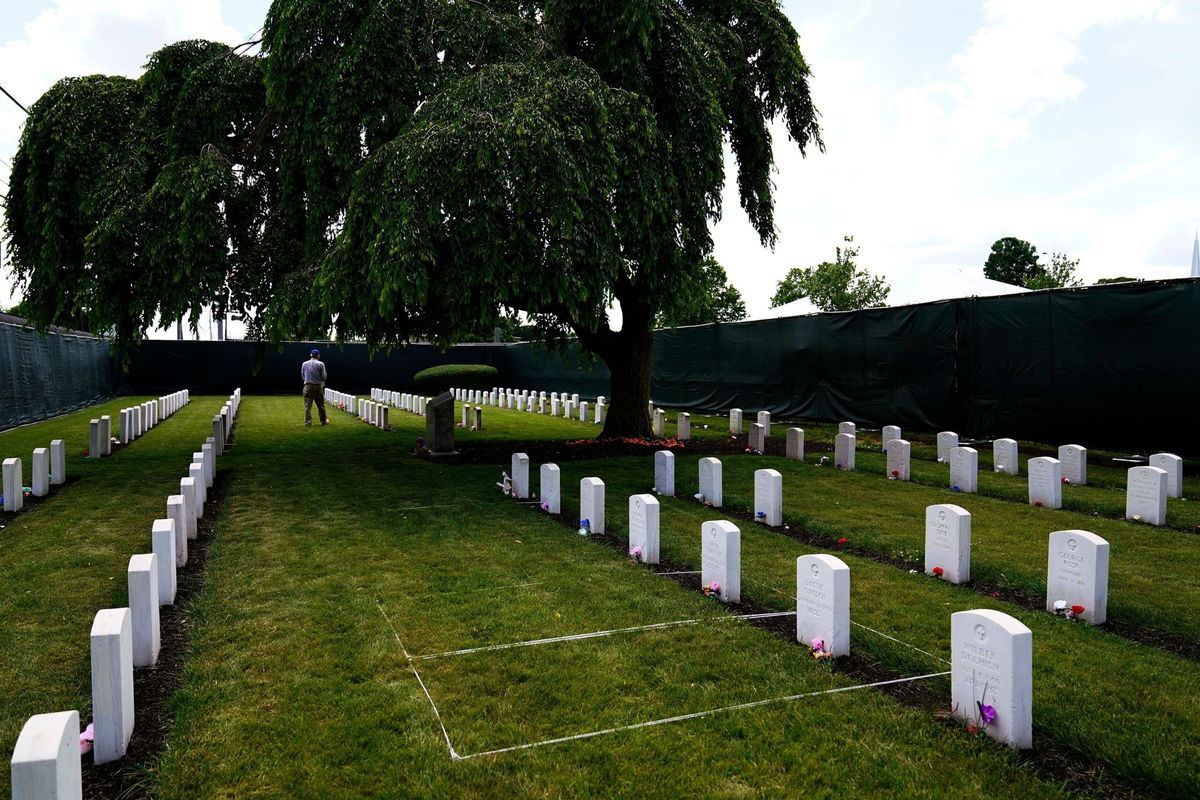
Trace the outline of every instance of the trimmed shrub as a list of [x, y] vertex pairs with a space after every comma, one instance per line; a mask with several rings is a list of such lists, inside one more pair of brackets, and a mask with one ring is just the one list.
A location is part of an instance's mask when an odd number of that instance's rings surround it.
[[418, 393], [428, 396], [435, 396], [451, 388], [474, 389], [482, 390], [494, 387], [498, 382], [499, 373], [497, 369], [491, 366], [478, 364], [448, 364], [425, 369], [414, 375], [413, 382]]

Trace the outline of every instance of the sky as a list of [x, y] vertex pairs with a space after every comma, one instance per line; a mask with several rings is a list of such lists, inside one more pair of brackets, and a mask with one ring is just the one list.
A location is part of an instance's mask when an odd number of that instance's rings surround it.
[[[832, 259], [844, 236], [853, 235], [860, 267], [890, 280], [934, 284], [947, 266], [980, 276], [992, 242], [1008, 235], [1029, 241], [1044, 255], [1059, 252], [1079, 261], [1078, 273], [1087, 283], [1103, 277], [1166, 278], [1188, 276], [1193, 240], [1200, 222], [1200, 106], [1193, 97], [1200, 65], [1200, 1], [1180, 0], [787, 0], [782, 5], [800, 34], [826, 147], [803, 158], [781, 128], [776, 128], [776, 222], [780, 233], [774, 250], [762, 246], [738, 205], [732, 172], [725, 193], [723, 218], [714, 226], [716, 256], [744, 296], [751, 316], [765, 313], [776, 284], [789, 270]], [[60, 77], [98, 73], [138, 76], [149, 53], [180, 39], [209, 38], [234, 44], [250, 39], [263, 24], [267, 0], [8, 0], [0, 5], [0, 84], [28, 107]], [[0, 96], [0, 190], [4, 192], [24, 113]], [[0, 269], [0, 308], [14, 303], [12, 273]]]

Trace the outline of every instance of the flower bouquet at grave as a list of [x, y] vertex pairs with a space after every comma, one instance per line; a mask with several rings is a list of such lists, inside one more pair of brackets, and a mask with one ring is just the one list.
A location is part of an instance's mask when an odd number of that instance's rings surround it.
[[427, 443], [423, 437], [416, 439], [414, 448], [412, 454], [419, 457], [428, 457], [429, 451]]
[[932, 569], [932, 573], [935, 577], [939, 578], [943, 577], [944, 573], [944, 568], [937, 566]]
[[633, 547], [629, 552], [630, 561], [634, 563], [639, 563], [643, 552], [641, 547]]
[[824, 640], [820, 638], [817, 638], [812, 641], [811, 650], [813, 657], [818, 660], [829, 658], [831, 658], [833, 654], [826, 649]]
[[581, 520], [580, 519], [578, 532], [580, 536], [586, 536], [590, 535], [590, 519], [585, 519]]
[[714, 597], [719, 596], [720, 588], [718, 581], [714, 581], [709, 585], [702, 587], [702, 590], [705, 596]]
[[755, 522], [765, 522], [766, 512], [762, 511], [755, 511]]
[[1059, 616], [1063, 616], [1066, 620], [1081, 621], [1085, 607], [1081, 605], [1067, 605], [1066, 601], [1062, 600], [1057, 600], [1054, 604], [1054, 613]]

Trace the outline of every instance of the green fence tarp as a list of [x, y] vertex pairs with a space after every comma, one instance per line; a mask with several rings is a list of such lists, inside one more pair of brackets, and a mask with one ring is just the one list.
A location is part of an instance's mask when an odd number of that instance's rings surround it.
[[[1196, 421], [1196, 400], [1200, 395], [1200, 280], [1182, 279], [954, 300], [919, 305], [657, 331], [654, 340], [652, 398], [660, 406], [724, 412], [731, 407], [771, 411], [775, 419], [851, 420], [871, 428], [894, 423], [909, 431], [956, 430], [964, 439], [1002, 436], [1052, 443], [1200, 455], [1200, 428]], [[610, 395], [608, 370], [602, 363], [559, 356], [529, 344], [458, 346], [444, 353], [419, 344], [370, 358], [364, 345], [323, 345], [332, 387], [357, 393], [376, 387], [408, 392], [415, 371], [440, 363], [485, 363], [498, 368], [502, 386], [595, 395]], [[139, 347], [123, 390], [154, 394], [189, 387], [193, 392], [223, 394], [240, 385], [246, 393], [299, 393], [299, 365], [312, 345], [301, 343], [263, 352], [259, 372], [253, 371], [258, 347], [254, 343], [151, 341]]]
[[40, 420], [91, 405], [114, 395], [115, 376], [107, 342], [90, 337], [50, 332], [43, 336], [31, 329], [0, 322], [0, 430]]

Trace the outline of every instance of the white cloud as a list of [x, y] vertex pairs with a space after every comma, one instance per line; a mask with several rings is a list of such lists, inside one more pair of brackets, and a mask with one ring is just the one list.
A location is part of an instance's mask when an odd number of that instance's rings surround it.
[[[990, 0], [982, 4], [982, 21], [958, 44], [938, 42], [950, 55], [940, 67], [907, 68], [918, 56], [905, 51], [874, 53], [858, 42], [864, 22], [855, 33], [825, 18], [812, 27], [797, 19], [806, 58], [814, 66], [813, 97], [821, 113], [828, 152], [802, 159], [782, 135], [777, 135], [779, 245], [773, 254], [758, 246], [737, 208], [732, 183], [726, 194], [726, 219], [717, 227], [717, 255], [745, 296], [751, 313], [761, 312], [786, 269], [829, 260], [844, 234], [855, 234], [861, 265], [880, 275], [920, 270], [922, 263], [981, 267], [992, 241], [1009, 234], [1029, 239], [1044, 252], [1064, 251], [1081, 261], [1080, 274], [1087, 279], [1122, 274], [1154, 278], [1186, 275], [1186, 262], [1177, 270], [1156, 262], [1150, 254], [1200, 217], [1200, 203], [1156, 198], [1155, 179], [1183, 167], [1190, 140], [1132, 161], [1114, 152], [1099, 160], [1069, 158], [1082, 142], [1068, 110], [1090, 91], [1109, 92], [1107, 84], [1088, 85], [1106, 51], [1097, 48], [1097, 34], [1114, 27], [1167, 22], [1176, 18], [1176, 6], [1159, 0]], [[899, 47], [928, 48], [930, 43], [902, 41]], [[1179, 248], [1190, 250], [1190, 234]]]

